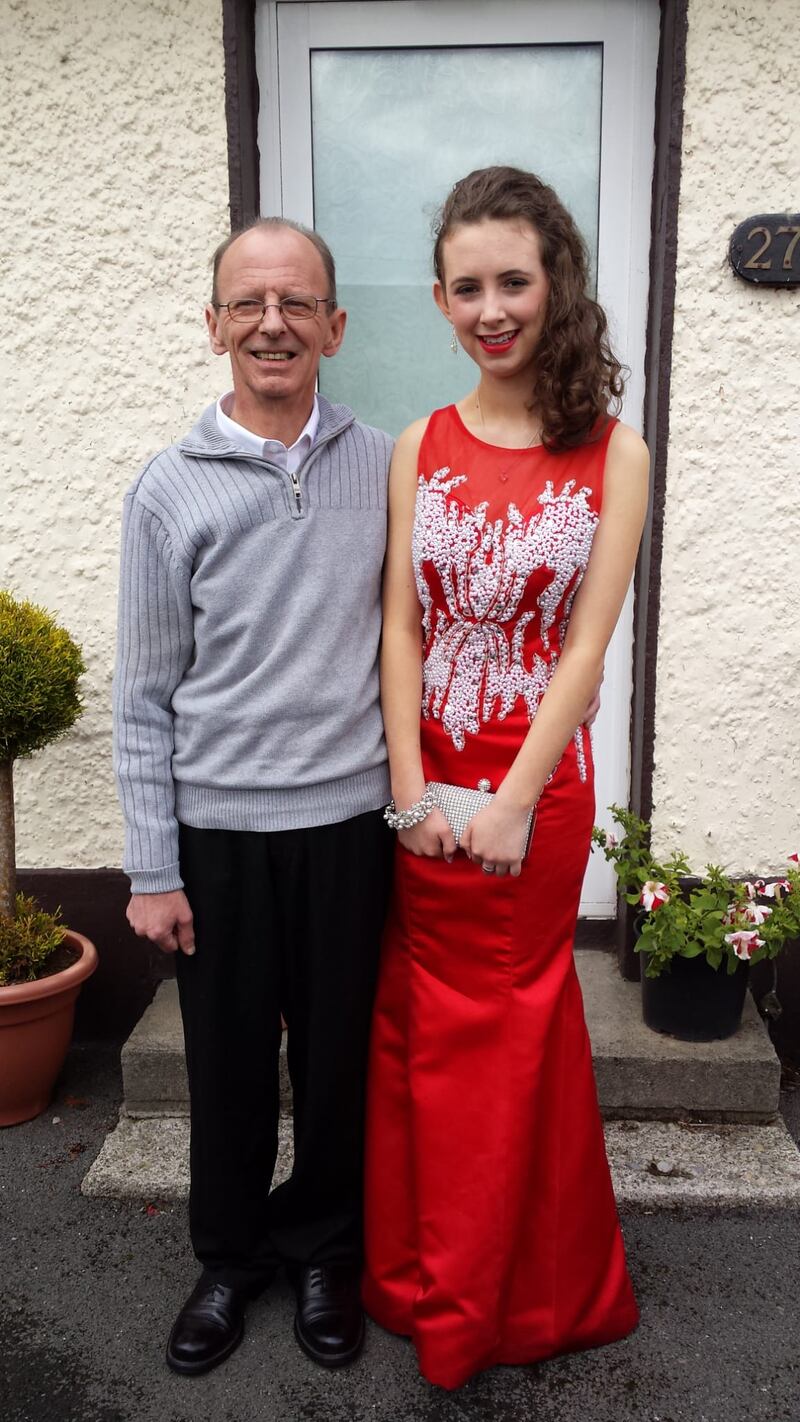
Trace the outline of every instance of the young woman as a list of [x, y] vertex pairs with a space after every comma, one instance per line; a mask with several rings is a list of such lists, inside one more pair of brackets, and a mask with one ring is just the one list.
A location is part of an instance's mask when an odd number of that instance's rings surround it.
[[[622, 392], [620, 367], [608, 347], [604, 314], [587, 293], [586, 252], [572, 220], [551, 189], [531, 174], [502, 166], [474, 172], [455, 185], [442, 210], [434, 254], [436, 302], [479, 372], [478, 385], [460, 402], [413, 424], [399, 439], [391, 471], [389, 548], [385, 576], [382, 694], [394, 796], [387, 817], [399, 833], [395, 895], [386, 936], [375, 1016], [369, 1081], [365, 1304], [382, 1326], [413, 1338], [424, 1377], [449, 1389], [495, 1363], [525, 1363], [622, 1338], [637, 1322], [605, 1152], [572, 944], [594, 813], [592, 748], [582, 722], [633, 571], [647, 505], [648, 455], [641, 438], [607, 413]], [[495, 791], [457, 839], [427, 785], [432, 782]], [[526, 853], [527, 825], [533, 808], [536, 820]]]

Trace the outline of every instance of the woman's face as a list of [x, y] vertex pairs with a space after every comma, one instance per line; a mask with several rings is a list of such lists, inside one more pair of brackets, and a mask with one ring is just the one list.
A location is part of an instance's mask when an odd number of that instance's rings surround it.
[[443, 243], [443, 282], [434, 285], [434, 299], [453, 324], [460, 343], [482, 371], [504, 378], [527, 371], [533, 362], [544, 323], [550, 284], [542, 263], [538, 232], [523, 219], [489, 219], [457, 227]]

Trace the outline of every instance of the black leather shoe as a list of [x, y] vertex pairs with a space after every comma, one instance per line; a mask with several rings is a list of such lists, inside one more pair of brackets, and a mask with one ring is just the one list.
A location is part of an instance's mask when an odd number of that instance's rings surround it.
[[186, 1301], [178, 1315], [170, 1335], [166, 1352], [166, 1360], [172, 1371], [190, 1375], [199, 1374], [214, 1368], [231, 1354], [242, 1340], [244, 1333], [244, 1313], [250, 1294], [243, 1288], [214, 1283], [201, 1278]]
[[332, 1263], [308, 1267], [302, 1270], [296, 1281], [297, 1309], [294, 1323], [295, 1335], [302, 1350], [315, 1362], [326, 1367], [344, 1366], [356, 1360], [363, 1347], [365, 1327], [360, 1299], [359, 1274], [352, 1265]]

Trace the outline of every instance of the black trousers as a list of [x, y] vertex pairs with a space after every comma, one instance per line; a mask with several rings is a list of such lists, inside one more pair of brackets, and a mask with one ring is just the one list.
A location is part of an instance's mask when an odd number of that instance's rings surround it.
[[[391, 873], [392, 838], [378, 810], [335, 825], [266, 833], [180, 828], [180, 863], [186, 891], [195, 918], [196, 954], [176, 955], [191, 1101], [190, 1231], [194, 1250], [207, 1275], [222, 1282], [259, 1285], [269, 1279], [277, 1263], [302, 1264], [347, 1260], [357, 1264], [361, 1256], [364, 1093], [370, 1019]], [[287, 1053], [294, 1100], [294, 1166], [291, 1178], [268, 1194], [277, 1154], [281, 1013], [288, 1026]]]

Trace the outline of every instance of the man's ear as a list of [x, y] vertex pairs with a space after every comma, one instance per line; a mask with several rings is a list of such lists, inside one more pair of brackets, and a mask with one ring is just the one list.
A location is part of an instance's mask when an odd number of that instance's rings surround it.
[[327, 357], [335, 355], [340, 348], [343, 341], [347, 317], [346, 310], [337, 307], [328, 318], [328, 333], [322, 347], [321, 354]]
[[205, 316], [211, 349], [216, 355], [223, 355], [227, 353], [227, 346], [221, 336], [221, 319], [219, 311], [209, 302], [205, 308]]

